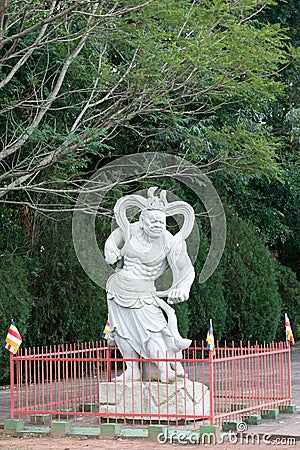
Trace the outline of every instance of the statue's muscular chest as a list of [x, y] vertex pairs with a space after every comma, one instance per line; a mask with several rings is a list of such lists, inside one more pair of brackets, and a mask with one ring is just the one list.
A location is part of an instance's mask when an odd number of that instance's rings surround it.
[[165, 259], [167, 255], [167, 247], [164, 239], [158, 239], [157, 242], [150, 243], [146, 243], [142, 241], [134, 235], [126, 245], [123, 251], [124, 260], [128, 262], [133, 262], [150, 267], [154, 267], [160, 266]]

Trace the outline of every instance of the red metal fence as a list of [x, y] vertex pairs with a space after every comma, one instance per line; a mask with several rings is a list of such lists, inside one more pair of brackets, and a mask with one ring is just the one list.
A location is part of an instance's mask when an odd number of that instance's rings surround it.
[[[37, 415], [49, 415], [51, 419], [71, 420], [77, 423], [98, 423], [102, 421], [121, 421], [127, 423], [140, 423], [195, 424], [201, 421], [205, 423], [218, 424], [244, 418], [262, 411], [285, 406], [291, 404], [291, 378], [290, 349], [283, 343], [264, 345], [246, 346], [216, 347], [215, 357], [203, 346], [192, 346], [184, 352], [181, 359], [161, 358], [158, 354], [156, 359], [123, 359], [116, 348], [106, 347], [106, 342], [98, 342], [39, 348], [23, 349], [15, 355], [11, 355], [11, 417], [28, 419]], [[166, 371], [174, 369], [185, 374], [176, 378], [173, 383], [162, 383], [158, 372], [158, 381], [153, 381], [153, 369], [158, 364], [160, 368], [164, 363]], [[143, 375], [140, 381], [133, 381], [122, 375], [126, 367], [130, 367], [132, 362], [139, 364], [140, 371]]]

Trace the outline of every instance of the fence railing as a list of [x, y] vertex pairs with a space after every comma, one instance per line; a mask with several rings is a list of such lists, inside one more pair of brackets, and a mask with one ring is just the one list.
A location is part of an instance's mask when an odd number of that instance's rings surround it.
[[[116, 348], [107, 347], [106, 342], [101, 342], [23, 349], [15, 355], [11, 355], [11, 417], [29, 419], [38, 415], [48, 416], [52, 420], [71, 420], [77, 423], [99, 423], [103, 421], [121, 421], [125, 423], [140, 423], [195, 424], [200, 421], [216, 424], [242, 419], [262, 411], [286, 406], [291, 403], [291, 376], [290, 349], [283, 343], [273, 343], [268, 345], [242, 346], [234, 346], [216, 347], [215, 357], [203, 346], [193, 345], [178, 358], [161, 357], [144, 359], [140, 358], [123, 359]], [[133, 380], [130, 371], [134, 363], [139, 365], [140, 380]], [[172, 383], [163, 381], [162, 373], [170, 378], [175, 371], [178, 375]]]

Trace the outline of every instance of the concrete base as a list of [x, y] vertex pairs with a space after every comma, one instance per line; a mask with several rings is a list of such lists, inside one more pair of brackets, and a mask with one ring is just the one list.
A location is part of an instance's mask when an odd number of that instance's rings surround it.
[[271, 409], [263, 411], [262, 410], [261, 415], [262, 419], [277, 419], [277, 418], [279, 414], [279, 409]]
[[4, 422], [4, 432], [6, 433], [13, 434], [18, 432], [24, 429], [24, 420], [22, 419], [5, 419]]
[[243, 418], [243, 422], [250, 425], [257, 425], [261, 424], [262, 420], [262, 418], [260, 414], [256, 414], [258, 415], [252, 415], [248, 417]]
[[115, 439], [120, 436], [121, 432], [121, 424], [106, 423], [100, 425], [100, 438], [105, 439]]
[[162, 434], [165, 436], [169, 435], [168, 434], [168, 427], [165, 425], [149, 425], [148, 428], [148, 438], [157, 442], [158, 438], [158, 436]]
[[222, 431], [226, 432], [231, 431], [238, 431], [238, 426], [240, 422], [238, 421], [230, 421], [232, 422], [227, 422], [222, 424]]
[[30, 422], [34, 424], [43, 425], [50, 425], [51, 421], [51, 417], [50, 414], [36, 414], [30, 416]]
[[296, 404], [292, 404], [288, 405], [284, 405], [279, 407], [279, 413], [295, 413], [297, 412], [297, 408]]
[[203, 444], [210, 444], [208, 445], [214, 444], [220, 442], [220, 426], [214, 425], [200, 425], [199, 429], [201, 442]]
[[80, 411], [89, 412], [98, 412], [98, 404], [96, 403], [83, 403], [85, 404], [80, 405]]
[[71, 427], [69, 422], [63, 421], [53, 421], [51, 425], [51, 437], [66, 437], [67, 434], [71, 432]]
[[[118, 413], [116, 417], [121, 418], [125, 417], [129, 419], [133, 413], [135, 419], [139, 419], [138, 413], [142, 415], [143, 420], [147, 420], [147, 413], [151, 414], [152, 420], [155, 419], [155, 414], [164, 414], [168, 415], [177, 414], [197, 416], [210, 415], [210, 396], [208, 387], [198, 382], [193, 382], [186, 378], [177, 378], [176, 382], [172, 383], [164, 383], [151, 381], [151, 383], [135, 381], [101, 383], [99, 387], [100, 391], [99, 400], [99, 411], [105, 413]], [[122, 417], [118, 415], [122, 413]]]

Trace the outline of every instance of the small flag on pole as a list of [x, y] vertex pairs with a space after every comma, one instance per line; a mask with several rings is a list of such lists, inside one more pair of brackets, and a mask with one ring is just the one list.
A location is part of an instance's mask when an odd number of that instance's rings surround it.
[[110, 322], [108, 321], [107, 320], [106, 325], [104, 329], [102, 334], [102, 338], [107, 340], [108, 338], [109, 332]]
[[287, 314], [285, 312], [285, 324], [286, 340], [287, 344], [289, 342], [293, 344], [294, 346], [294, 339], [290, 323], [290, 321]]
[[3, 345], [8, 350], [15, 355], [22, 342], [22, 338], [13, 320], [12, 320], [7, 336]]
[[210, 324], [207, 335], [206, 340], [207, 344], [207, 348], [212, 352], [212, 356], [215, 356], [215, 350], [214, 335], [212, 323], [212, 319], [210, 319]]

